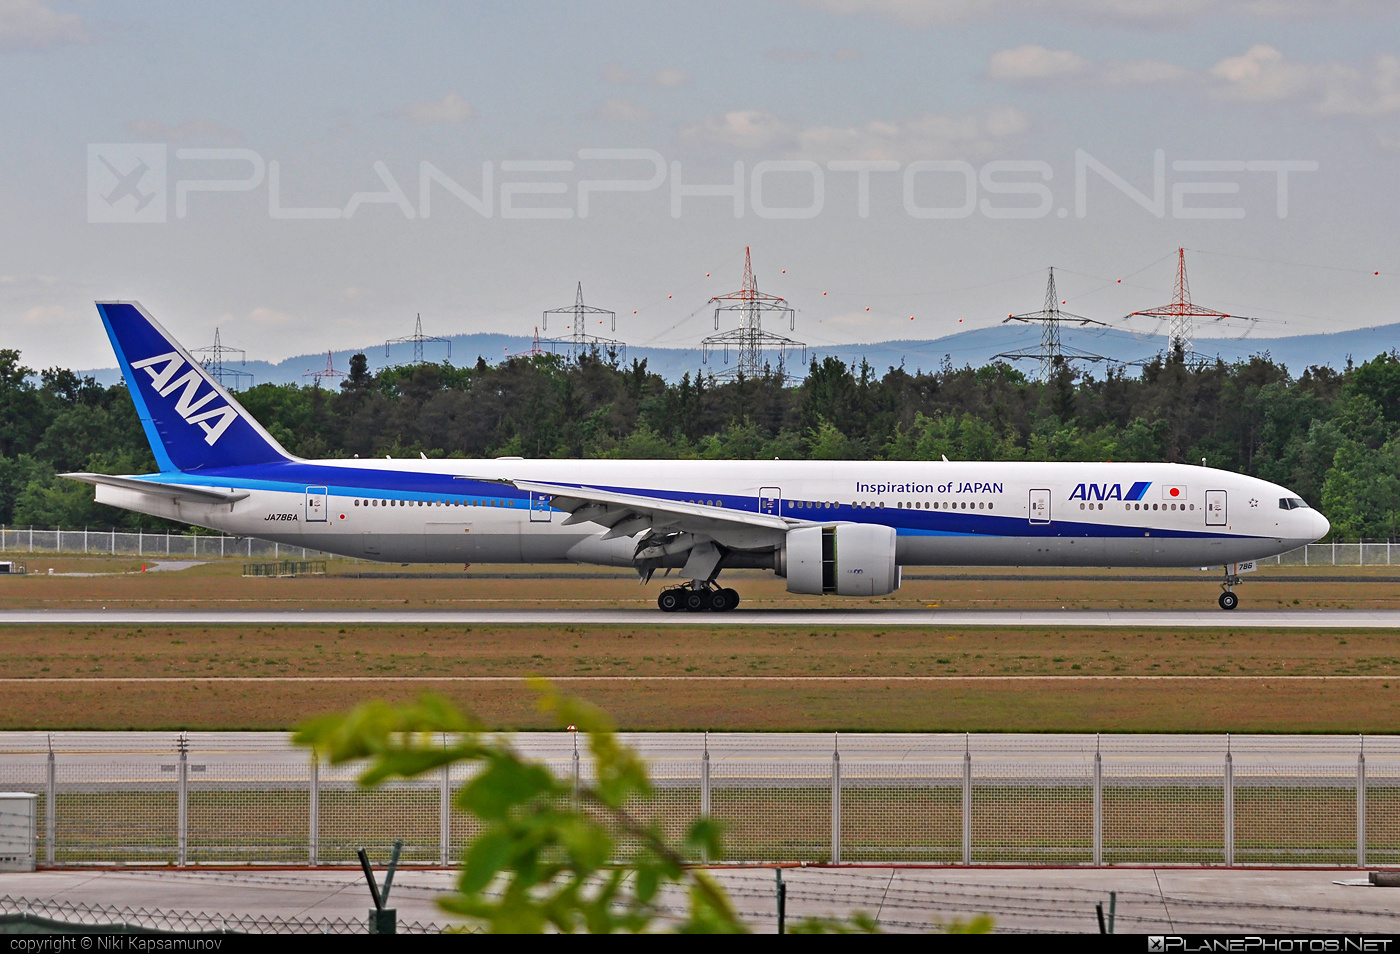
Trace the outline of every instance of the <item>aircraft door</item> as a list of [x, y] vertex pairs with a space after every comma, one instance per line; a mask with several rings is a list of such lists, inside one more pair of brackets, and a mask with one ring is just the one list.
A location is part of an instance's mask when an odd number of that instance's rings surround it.
[[1223, 526], [1227, 524], [1227, 492], [1223, 490], [1207, 490], [1205, 494], [1206, 506], [1206, 526]]
[[1032, 489], [1030, 493], [1029, 506], [1029, 523], [1034, 524], [1049, 524], [1051, 520], [1051, 491], [1047, 489]]
[[781, 503], [781, 489], [776, 487], [762, 487], [759, 492], [760, 512], [766, 514], [780, 516]]
[[529, 516], [530, 522], [551, 522], [553, 513], [550, 496], [531, 491], [529, 505]]
[[327, 487], [307, 487], [305, 503], [305, 522], [327, 522]]

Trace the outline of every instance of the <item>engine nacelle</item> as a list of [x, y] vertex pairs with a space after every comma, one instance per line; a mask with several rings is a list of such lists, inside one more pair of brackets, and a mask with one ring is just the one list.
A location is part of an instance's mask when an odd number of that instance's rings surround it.
[[794, 593], [818, 595], [832, 593], [844, 596], [881, 596], [895, 591], [901, 585], [901, 571], [896, 562], [896, 532], [890, 527], [866, 524], [838, 524], [833, 526], [805, 527], [787, 532], [785, 549], [779, 553], [778, 573], [787, 577], [787, 590]]

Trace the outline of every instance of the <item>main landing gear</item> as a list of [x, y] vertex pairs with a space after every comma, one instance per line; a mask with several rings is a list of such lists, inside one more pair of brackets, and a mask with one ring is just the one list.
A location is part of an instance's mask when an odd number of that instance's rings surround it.
[[740, 596], [734, 589], [720, 587], [712, 581], [692, 581], [685, 584], [661, 591], [657, 599], [658, 607], [665, 612], [687, 611], [692, 612], [726, 612], [739, 606]]
[[1235, 565], [1226, 565], [1225, 570], [1225, 576], [1221, 585], [1222, 591], [1218, 599], [1218, 604], [1222, 610], [1230, 611], [1236, 609], [1239, 604], [1239, 597], [1235, 594], [1233, 587], [1241, 582], [1241, 578], [1235, 570]]

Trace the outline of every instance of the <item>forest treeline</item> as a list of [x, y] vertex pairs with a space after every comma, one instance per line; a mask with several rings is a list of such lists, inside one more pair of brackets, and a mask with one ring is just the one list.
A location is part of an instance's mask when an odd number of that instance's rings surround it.
[[[1316, 366], [1295, 377], [1263, 355], [1235, 364], [1191, 365], [1170, 354], [1140, 368], [1095, 375], [1064, 366], [1044, 384], [1003, 363], [911, 373], [902, 368], [849, 367], [835, 357], [812, 363], [805, 381], [793, 386], [774, 373], [724, 383], [698, 373], [669, 384], [640, 361], [626, 366], [597, 353], [569, 361], [558, 355], [523, 356], [494, 365], [421, 364], [368, 372], [360, 354], [338, 388], [263, 384], [241, 391], [238, 398], [288, 450], [305, 457], [484, 457], [514, 455], [530, 457], [831, 459], [1118, 460], [1200, 462], [1265, 478], [1290, 487], [1330, 517], [1334, 539], [1400, 539], [1400, 354], [1393, 352], [1341, 371]], [[163, 527], [162, 521], [95, 505], [91, 487], [57, 478], [64, 471], [149, 472], [156, 466], [124, 385], [105, 387], [65, 369], [30, 370], [15, 350], [0, 350], [0, 521], [9, 525]]]

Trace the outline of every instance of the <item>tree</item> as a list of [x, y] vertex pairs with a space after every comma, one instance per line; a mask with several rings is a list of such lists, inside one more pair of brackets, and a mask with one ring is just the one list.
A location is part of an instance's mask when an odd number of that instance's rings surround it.
[[[346, 716], [327, 716], [306, 724], [294, 738], [334, 764], [355, 760], [372, 760], [359, 781], [368, 787], [393, 778], [412, 778], [461, 761], [479, 766], [477, 773], [454, 797], [458, 808], [475, 816], [483, 828], [465, 851], [455, 891], [439, 900], [443, 910], [481, 924], [491, 933], [534, 933], [546, 931], [602, 933], [651, 931], [658, 923], [662, 887], [673, 884], [686, 888], [689, 903], [675, 930], [688, 933], [742, 933], [747, 931], [722, 888], [702, 869], [686, 867], [685, 852], [719, 855], [721, 847], [717, 826], [704, 817], [691, 824], [680, 848], [669, 845], [658, 829], [635, 818], [628, 806], [652, 793], [644, 763], [617, 741], [610, 721], [598, 708], [557, 694], [546, 682], [535, 680], [542, 709], [587, 735], [597, 779], [575, 790], [539, 764], [528, 761], [501, 738], [487, 734], [484, 724], [432, 696], [398, 708], [379, 702], [362, 704]], [[875, 931], [874, 923], [862, 914], [848, 924], [817, 920], [802, 922], [800, 931]], [[990, 929], [986, 919], [974, 923], [975, 928]]]

